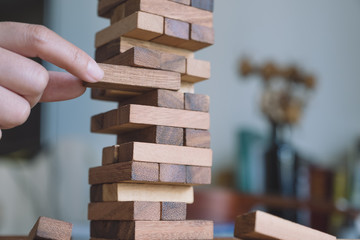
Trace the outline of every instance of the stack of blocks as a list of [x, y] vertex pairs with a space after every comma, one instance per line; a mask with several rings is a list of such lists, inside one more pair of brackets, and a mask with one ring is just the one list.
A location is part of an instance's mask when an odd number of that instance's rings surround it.
[[92, 99], [119, 102], [118, 108], [92, 117], [91, 122], [91, 131], [95, 133], [117, 134], [117, 145], [103, 148], [102, 166], [91, 168], [89, 172], [89, 182], [91, 186], [90, 202], [88, 209], [92, 239], [213, 239], [213, 225], [212, 221], [196, 220], [186, 220], [186, 205], [194, 202], [193, 185], [210, 184], [211, 178], [212, 152], [210, 148], [209, 120], [209, 96], [194, 93], [194, 84], [210, 78], [210, 62], [194, 59], [194, 51], [212, 45], [214, 41], [212, 22], [213, 0], [98, 0], [98, 15], [111, 19], [111, 25], [96, 34], [96, 59], [106, 74], [100, 82], [85, 84], [92, 89]]

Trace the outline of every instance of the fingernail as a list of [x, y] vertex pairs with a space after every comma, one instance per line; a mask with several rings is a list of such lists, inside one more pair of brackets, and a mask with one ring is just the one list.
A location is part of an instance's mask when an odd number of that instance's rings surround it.
[[93, 59], [91, 60], [90, 60], [87, 67], [87, 71], [90, 76], [90, 77], [89, 81], [94, 82], [96, 82], [102, 79], [104, 75], [104, 72]]

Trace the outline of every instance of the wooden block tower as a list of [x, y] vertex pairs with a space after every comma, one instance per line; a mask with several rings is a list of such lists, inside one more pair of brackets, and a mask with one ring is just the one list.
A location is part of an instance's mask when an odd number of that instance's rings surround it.
[[92, 117], [91, 122], [91, 131], [95, 133], [117, 134], [117, 144], [103, 149], [102, 166], [91, 168], [89, 172], [89, 178], [91, 202], [88, 208], [88, 217], [91, 222], [91, 239], [213, 239], [213, 225], [212, 221], [194, 220], [186, 220], [186, 205], [193, 202], [193, 185], [210, 184], [211, 180], [212, 152], [210, 148], [209, 119], [209, 96], [194, 93], [194, 84], [210, 78], [210, 62], [194, 59], [194, 51], [214, 44], [213, 19], [213, 0], [99, 0], [98, 7], [99, 16], [111, 19], [111, 25], [96, 34], [96, 59], [106, 74], [100, 82], [87, 84], [92, 90], [92, 99], [119, 102], [118, 108]]

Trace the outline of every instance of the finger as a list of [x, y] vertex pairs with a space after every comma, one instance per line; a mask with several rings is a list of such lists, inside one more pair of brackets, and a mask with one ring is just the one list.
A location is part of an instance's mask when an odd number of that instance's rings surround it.
[[2, 137], [2, 132], [0, 128], [0, 141]]
[[23, 98], [15, 93], [1, 86], [0, 87], [0, 129], [12, 128], [19, 125], [23, 124], [27, 119], [30, 113], [30, 106], [27, 100]]
[[62, 72], [51, 72], [50, 70], [49, 75], [50, 77], [49, 82], [44, 92], [40, 101], [47, 102], [59, 101], [66, 100], [78, 97], [84, 93], [86, 89], [83, 85], [80, 79], [68, 73]]
[[0, 48], [0, 85], [26, 98], [32, 107], [38, 102], [46, 86], [47, 86], [49, 77], [48, 72], [44, 67], [37, 63], [29, 59], [12, 52], [5, 49]]
[[64, 69], [83, 80], [90, 82], [95, 82], [103, 78], [104, 73], [94, 60], [83, 51], [61, 37], [54, 32], [41, 25], [34, 25], [19, 23], [5, 22], [0, 24], [0, 32], [3, 32], [7, 34], [1, 34], [0, 39], [0, 46], [28, 57], [39, 57], [56, 65]]

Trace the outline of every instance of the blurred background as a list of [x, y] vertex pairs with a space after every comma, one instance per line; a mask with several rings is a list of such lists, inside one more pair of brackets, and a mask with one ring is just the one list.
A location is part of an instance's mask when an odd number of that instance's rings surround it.
[[[215, 45], [196, 53], [196, 58], [210, 61], [212, 65], [211, 79], [196, 85], [195, 92], [210, 95], [212, 147], [214, 153], [213, 186], [197, 190], [195, 204], [189, 207], [189, 218], [207, 218], [215, 220], [217, 233], [224, 236], [231, 233], [231, 222], [236, 215], [254, 209], [263, 209], [301, 223], [342, 237], [355, 238], [360, 237], [360, 118], [360, 66], [360, 2], [356, 0], [340, 1], [335, 0], [301, 1], [274, 0], [270, 1], [250, 0], [215, 1], [214, 10]], [[56, 218], [74, 223], [74, 239], [88, 239], [87, 205], [89, 198], [89, 187], [87, 181], [88, 167], [100, 165], [102, 148], [114, 144], [116, 137], [90, 133], [90, 116], [115, 108], [116, 104], [91, 100], [89, 89], [81, 98], [65, 102], [40, 104], [33, 112], [25, 127], [4, 132], [0, 145], [0, 235], [27, 234], [40, 215]], [[94, 34], [109, 25], [108, 20], [97, 17], [97, 0], [46, 0], [1, 0], [0, 5], [0, 20], [44, 24], [94, 57]], [[275, 138], [269, 120], [262, 112], [260, 106], [265, 84], [261, 75], [244, 76], [238, 71], [245, 56], [255, 65], [264, 67], [269, 60], [281, 68], [295, 65], [303, 71], [314, 76], [316, 80], [315, 88], [305, 97], [306, 107], [297, 123], [277, 128]], [[269, 191], [269, 160], [277, 167], [281, 176], [277, 189]], [[49, 70], [60, 70], [50, 64], [42, 62]], [[274, 153], [270, 159], [265, 157], [270, 151]]]

